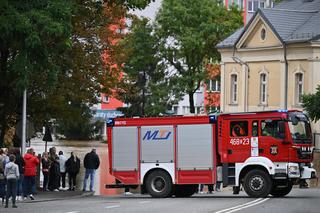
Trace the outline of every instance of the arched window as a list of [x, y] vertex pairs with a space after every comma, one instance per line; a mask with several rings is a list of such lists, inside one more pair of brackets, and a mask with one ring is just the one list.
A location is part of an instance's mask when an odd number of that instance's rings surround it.
[[295, 104], [301, 104], [302, 102], [303, 86], [303, 73], [296, 73], [295, 76]]
[[265, 73], [261, 73], [263, 74], [260, 74], [260, 103], [263, 104], [267, 104], [267, 75]]
[[237, 102], [237, 93], [238, 85], [237, 76], [236, 74], [232, 74], [231, 77], [231, 102], [232, 104], [236, 104]]

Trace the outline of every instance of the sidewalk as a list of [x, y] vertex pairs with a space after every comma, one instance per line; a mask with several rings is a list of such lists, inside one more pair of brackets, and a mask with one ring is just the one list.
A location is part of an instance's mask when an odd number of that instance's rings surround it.
[[19, 201], [17, 202], [26, 203], [43, 202], [50, 201], [61, 200], [70, 199], [74, 199], [84, 197], [93, 196], [94, 192], [73, 191], [57, 191], [59, 192], [51, 191], [41, 191], [39, 190], [35, 196], [34, 194], [35, 200], [31, 200], [28, 196], [28, 199], [24, 201]]

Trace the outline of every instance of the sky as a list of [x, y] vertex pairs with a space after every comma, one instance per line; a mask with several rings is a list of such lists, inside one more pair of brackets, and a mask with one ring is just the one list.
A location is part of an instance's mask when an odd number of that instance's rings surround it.
[[143, 16], [148, 18], [152, 21], [154, 21], [156, 14], [157, 10], [160, 8], [161, 4], [161, 1], [163, 0], [155, 0], [155, 1], [150, 3], [144, 10], [140, 10], [130, 11], [130, 12], [135, 14], [139, 16]]

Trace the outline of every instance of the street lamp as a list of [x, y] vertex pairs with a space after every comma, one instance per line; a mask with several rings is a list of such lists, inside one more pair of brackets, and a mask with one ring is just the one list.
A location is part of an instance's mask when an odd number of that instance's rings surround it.
[[238, 57], [234, 56], [232, 56], [233, 61], [237, 63], [237, 64], [244, 65], [247, 67], [248, 75], [246, 75], [246, 73], [245, 72], [246, 77], [245, 75], [245, 85], [244, 83], [245, 88], [244, 105], [244, 111], [247, 112], [248, 112], [249, 100], [248, 102], [249, 98], [249, 80], [248, 82], [249, 77], [249, 73], [250, 69], [248, 63], [244, 61]]

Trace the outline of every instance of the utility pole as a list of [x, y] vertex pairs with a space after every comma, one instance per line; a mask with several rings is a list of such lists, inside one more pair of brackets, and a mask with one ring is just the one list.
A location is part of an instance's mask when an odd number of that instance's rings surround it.
[[28, 90], [24, 89], [23, 94], [23, 100], [22, 117], [22, 128], [21, 145], [21, 155], [23, 156], [26, 150], [26, 113], [27, 97], [27, 91]]

